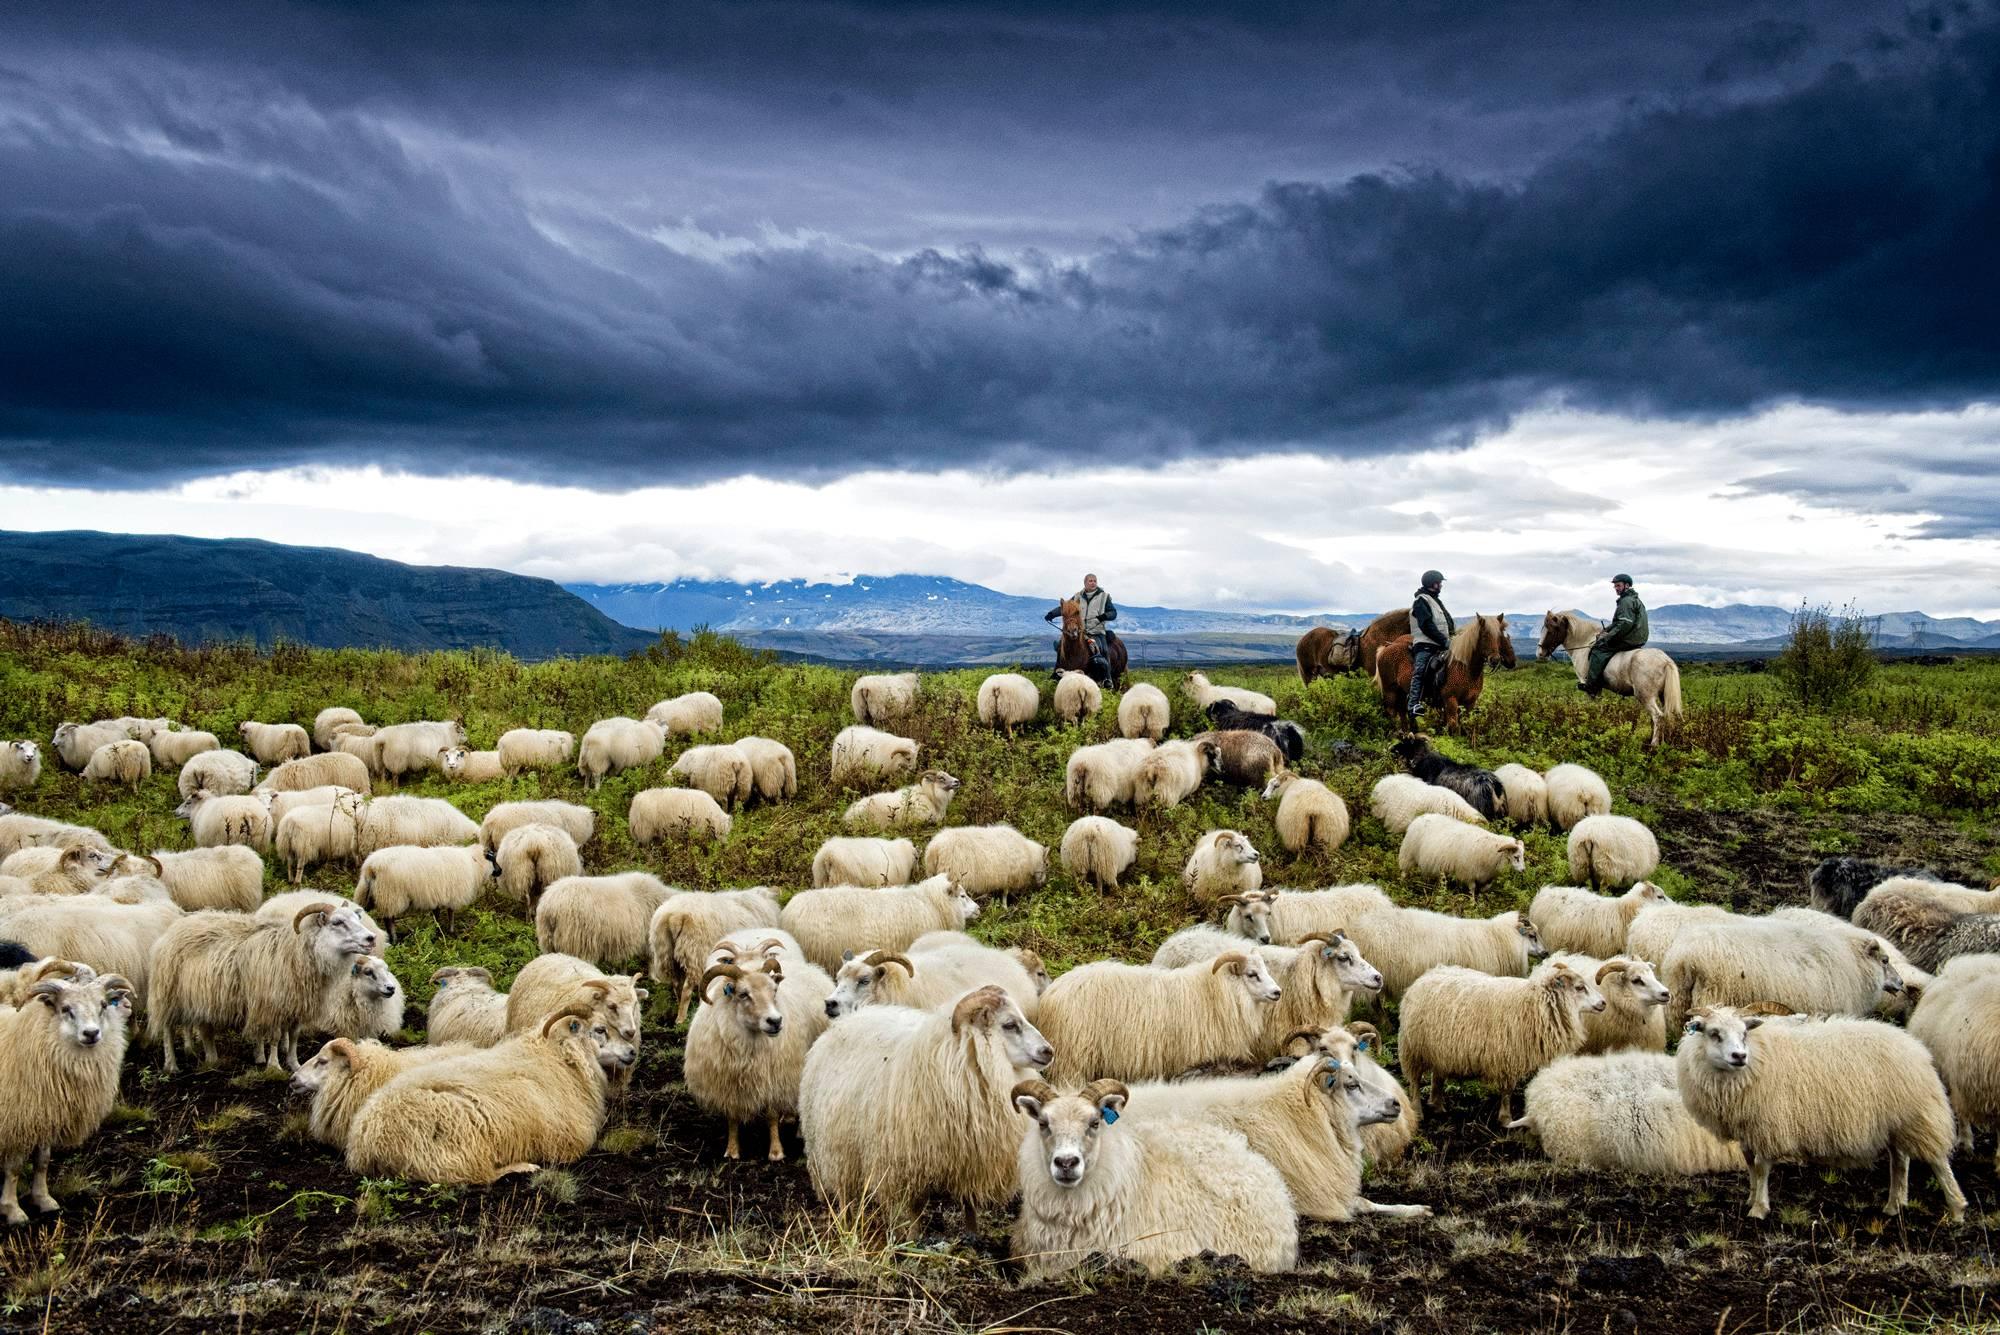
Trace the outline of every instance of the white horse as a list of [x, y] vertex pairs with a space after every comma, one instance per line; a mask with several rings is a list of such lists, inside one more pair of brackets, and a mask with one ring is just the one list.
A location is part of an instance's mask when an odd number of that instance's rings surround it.
[[[1659, 747], [1669, 724], [1682, 715], [1680, 676], [1676, 663], [1663, 651], [1644, 647], [1613, 654], [1606, 667], [1603, 684], [1615, 693], [1634, 697], [1646, 706], [1653, 722], [1649, 747]], [[1571, 613], [1550, 610], [1545, 615], [1537, 658], [1546, 662], [1557, 648], [1567, 649], [1580, 684], [1588, 675], [1588, 650], [1604, 626]]]

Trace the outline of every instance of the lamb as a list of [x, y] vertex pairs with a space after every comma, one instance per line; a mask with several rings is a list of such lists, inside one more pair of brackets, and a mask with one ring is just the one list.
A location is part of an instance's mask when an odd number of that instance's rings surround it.
[[557, 769], [571, 762], [576, 752], [575, 735], [565, 730], [519, 728], [502, 733], [496, 742], [496, 750], [503, 775], [511, 778], [528, 769]]
[[1522, 841], [1467, 824], [1449, 816], [1431, 813], [1417, 816], [1405, 832], [1398, 852], [1398, 867], [1406, 880], [1414, 873], [1436, 876], [1440, 881], [1453, 880], [1469, 886], [1475, 898], [1509, 868], [1517, 874], [1525, 871], [1525, 846]]
[[1269, 737], [1260, 732], [1237, 730], [1218, 730], [1197, 734], [1191, 741], [1198, 745], [1205, 741], [1213, 744], [1216, 754], [1212, 766], [1212, 773], [1223, 782], [1241, 787], [1263, 788], [1273, 774], [1286, 768], [1287, 752]]
[[715, 694], [705, 691], [696, 691], [658, 702], [647, 711], [645, 719], [662, 727], [668, 736], [687, 735], [719, 731], [723, 725], [724, 711], [723, 703]]
[[197, 789], [204, 789], [218, 796], [232, 796], [250, 793], [257, 782], [258, 765], [251, 758], [234, 751], [212, 750], [197, 754], [180, 767], [176, 787], [182, 799], [189, 798]]
[[0, 741], [0, 791], [33, 788], [39, 781], [42, 769], [41, 753], [38, 743], [29, 740]]
[[1139, 809], [1172, 808], [1193, 795], [1219, 763], [1220, 750], [1215, 740], [1205, 738], [1186, 741], [1173, 741], [1160, 744], [1142, 759], [1131, 781], [1132, 804]]
[[824, 972], [810, 965], [786, 965], [778, 957], [767, 957], [758, 968], [746, 969], [735, 963], [720, 963], [707, 970], [702, 981], [703, 1003], [689, 1027], [684, 1066], [689, 1094], [702, 1109], [725, 1117], [728, 1129], [725, 1158], [740, 1159], [740, 1123], [761, 1120], [769, 1126], [767, 1161], [780, 1162], [785, 1158], [779, 1125], [799, 1118], [800, 1079], [810, 1050], [828, 1026], [827, 996], [833, 984]]
[[946, 875], [973, 896], [982, 898], [1035, 889], [1047, 884], [1048, 850], [1006, 823], [990, 825], [954, 827], [940, 831], [928, 841], [922, 857], [926, 876]]
[[1082, 965], [1057, 978], [1041, 999], [1040, 1022], [1057, 1050], [1056, 1078], [1069, 1078], [1083, 1070], [1105, 1071], [1120, 1079], [1169, 1079], [1195, 1067], [1250, 1059], [1263, 1032], [1264, 1009], [1280, 1000], [1283, 991], [1258, 953], [1235, 951], [1169, 971], [1107, 960]]
[[1677, 1029], [1693, 1009], [1771, 1003], [1795, 1012], [1865, 1016], [1875, 1013], [1883, 993], [1898, 994], [1904, 986], [1882, 943], [1868, 933], [1824, 914], [1817, 923], [1792, 917], [1731, 917], [1725, 920], [1693, 923], [1680, 931], [1660, 964], [1660, 977], [1672, 994], [1666, 1025]]
[[1185, 688], [1201, 710], [1206, 711], [1217, 701], [1226, 701], [1242, 712], [1275, 716], [1278, 711], [1275, 701], [1270, 697], [1247, 689], [1212, 685], [1204, 673], [1192, 670], [1184, 679]]
[[460, 1043], [487, 1047], [499, 1042], [506, 1034], [507, 995], [494, 989], [489, 971], [477, 966], [439, 968], [430, 978], [436, 989], [426, 1011], [426, 1040], [433, 1046]]
[[1594, 981], [1606, 1003], [1604, 1011], [1584, 1014], [1586, 1037], [1578, 1052], [1585, 1055], [1634, 1049], [1660, 1054], [1666, 1047], [1666, 1013], [1671, 994], [1647, 961], [1617, 955], [1602, 960], [1583, 953], [1555, 952], [1549, 958]]
[[1067, 1098], [1042, 1081], [1025, 1081], [1013, 1088], [1013, 1104], [1035, 1123], [1018, 1148], [1015, 1175], [1023, 1201], [1009, 1247], [1029, 1280], [1068, 1271], [1094, 1252], [1132, 1261], [1157, 1275], [1184, 1258], [1208, 1252], [1240, 1256], [1254, 1271], [1286, 1272], [1297, 1264], [1298, 1242], [1294, 1204], [1281, 1173], [1235, 1130], [1169, 1118], [1112, 1131], [1127, 1098], [1127, 1087], [1114, 1080], [1097, 1080]]
[[82, 774], [83, 779], [90, 782], [116, 782], [136, 790], [152, 773], [151, 758], [145, 746], [137, 741], [125, 740], [101, 746], [88, 760]]
[[1686, 1176], [1733, 1171], [1743, 1163], [1741, 1147], [1707, 1129], [1689, 1112], [1677, 1089], [1675, 1059], [1660, 1050], [1563, 1057], [1546, 1067], [1526, 1085], [1523, 1116], [1508, 1127], [1534, 1131], [1550, 1161], [1568, 1167], [1661, 1176]]
[[537, 823], [523, 826], [508, 832], [492, 855], [498, 874], [498, 890], [508, 899], [527, 906], [532, 916], [539, 895], [552, 884], [566, 877], [577, 877], [583, 874], [582, 859], [575, 844], [566, 831], [556, 826]]
[[1499, 1121], [1503, 1126], [1511, 1120], [1512, 1091], [1516, 1085], [1553, 1060], [1579, 1051], [1586, 1038], [1583, 1012], [1603, 1012], [1607, 1002], [1590, 981], [1563, 964], [1551, 960], [1525, 979], [1505, 978], [1455, 966], [1436, 967], [1413, 982], [1403, 996], [1400, 1012], [1399, 1059], [1413, 1090], [1430, 1077], [1429, 1103], [1440, 1106], [1444, 1076], [1474, 1076], [1499, 1092]]
[[1163, 739], [1171, 723], [1171, 709], [1167, 696], [1159, 688], [1147, 683], [1136, 683], [1126, 689], [1120, 701], [1117, 713], [1120, 736], [1126, 739], [1143, 739], [1156, 744]]
[[1278, 718], [1274, 715], [1243, 712], [1226, 701], [1216, 701], [1204, 711], [1215, 731], [1247, 731], [1261, 734], [1280, 747], [1287, 763], [1295, 763], [1303, 757], [1305, 742], [1305, 731], [1295, 722]]
[[1885, 937], [1926, 972], [1938, 972], [1952, 959], [1965, 954], [2000, 952], [2000, 913], [1959, 911], [1947, 894], [1936, 893], [1944, 884], [1911, 878], [1886, 883], [1871, 891], [1854, 913], [1854, 926]]
[[312, 789], [280, 792], [267, 789], [252, 789], [252, 795], [260, 797], [265, 803], [271, 818], [274, 832], [283, 822], [285, 816], [291, 811], [301, 807], [333, 805], [342, 797], [354, 794], [354, 790], [335, 785], [328, 785]]
[[649, 764], [659, 759], [664, 751], [666, 732], [659, 724], [620, 716], [597, 721], [585, 733], [578, 751], [577, 768], [587, 787], [594, 790], [600, 787], [607, 776]]
[[977, 694], [977, 711], [980, 721], [987, 726], [1003, 728], [1010, 739], [1016, 727], [1032, 722], [1041, 708], [1038, 687], [1026, 677], [1016, 673], [1001, 673], [988, 676], [982, 681]]
[[329, 752], [283, 763], [272, 770], [261, 785], [275, 791], [292, 791], [336, 785], [348, 788], [365, 796], [372, 794], [372, 778], [368, 767], [360, 758], [339, 752]]
[[1527, 913], [1548, 948], [1608, 958], [1625, 950], [1628, 932], [1638, 913], [1652, 906], [1671, 902], [1663, 890], [1651, 882], [1639, 881], [1620, 897], [1600, 896], [1580, 886], [1546, 885], [1536, 894]]
[[599, 1040], [601, 1062], [615, 1087], [628, 1085], [637, 1060], [643, 1008], [651, 993], [638, 985], [642, 976], [607, 975], [583, 960], [562, 953], [539, 954], [519, 971], [508, 994], [507, 1021], [510, 1035], [537, 1027], [538, 1017], [582, 1002], [607, 1032]]
[[915, 712], [919, 694], [919, 677], [914, 671], [900, 674], [876, 674], [859, 677], [851, 689], [850, 702], [856, 720], [864, 726], [893, 723]]
[[1205, 833], [1197, 842], [1184, 868], [1183, 886], [1197, 901], [1207, 904], [1224, 895], [1258, 890], [1262, 884], [1260, 856], [1245, 834], [1232, 830], [1216, 830]]
[[590, 807], [554, 800], [502, 802], [489, 809], [480, 826], [480, 842], [485, 847], [496, 848], [505, 835], [520, 826], [536, 823], [555, 825], [565, 830], [579, 847], [587, 844], [594, 838], [596, 814]]
[[799, 1118], [812, 1182], [820, 1197], [839, 1210], [871, 1201], [893, 1211], [908, 1210], [934, 1194], [955, 1197], [969, 1207], [1004, 1204], [1015, 1189], [1015, 1140], [1007, 1092], [1021, 1072], [1045, 1068], [1056, 1054], [1003, 989], [988, 986], [966, 994], [948, 1013], [889, 1006], [868, 1008], [830, 1027], [808, 1054], [800, 1082]]
[[961, 781], [941, 769], [926, 770], [914, 785], [889, 792], [873, 794], [850, 803], [843, 815], [843, 823], [850, 828], [891, 829], [901, 826], [938, 825], [943, 823], [953, 796], [961, 785]]
[[1955, 1137], [1951, 1107], [1927, 1049], [1915, 1037], [1879, 1021], [1841, 1017], [1793, 1023], [1770, 1023], [1726, 1007], [1703, 1008], [1689, 1021], [1676, 1056], [1676, 1086], [1690, 1114], [1713, 1134], [1739, 1142], [1750, 1172], [1750, 1218], [1763, 1219], [1769, 1214], [1769, 1174], [1774, 1161], [1803, 1159], [1859, 1168], [1876, 1162], [1885, 1151], [1892, 1157], [1886, 1214], [1897, 1215], [1907, 1200], [1908, 1167], [1912, 1157], [1925, 1161], [1937, 1177], [1952, 1220], [1962, 1220], [1966, 1203], [1948, 1163]]
[[381, 848], [396, 845], [440, 846], [470, 843], [479, 839], [480, 827], [446, 799], [398, 795], [370, 798], [357, 795], [340, 798], [336, 803], [354, 819], [356, 827], [356, 850], [363, 857]]
[[318, 749], [323, 752], [332, 750], [337, 728], [354, 725], [366, 726], [363, 717], [351, 707], [331, 706], [322, 709], [315, 715], [312, 731], [313, 740]]
[[1908, 1032], [1927, 1045], [1943, 1078], [1957, 1122], [1959, 1148], [1972, 1150], [1974, 1128], [2000, 1120], [2000, 958], [1976, 955], [1959, 957], [1947, 963], [1919, 1001], [1908, 1021]]
[[1519, 826], [1538, 826], [1547, 822], [1549, 806], [1548, 785], [1542, 775], [1520, 764], [1508, 763], [1497, 767], [1492, 773], [1502, 789], [1502, 811], [1508, 820]]
[[1651, 831], [1634, 818], [1610, 815], [1591, 815], [1571, 826], [1567, 850], [1572, 880], [1587, 880], [1594, 891], [1602, 885], [1628, 886], [1650, 876], [1659, 866], [1658, 844]]
[[912, 840], [853, 837], [833, 837], [824, 841], [816, 853], [812, 865], [812, 886], [817, 889], [832, 885], [900, 885], [909, 883], [913, 878], [917, 863], [917, 853]]
[[840, 730], [831, 745], [831, 780], [837, 786], [855, 786], [893, 778], [916, 770], [920, 746], [915, 741], [863, 726], [851, 726]]
[[409, 913], [430, 912], [441, 933], [451, 935], [457, 910], [471, 907], [501, 874], [495, 853], [476, 845], [427, 847], [397, 845], [372, 852], [361, 865], [354, 901], [386, 922], [392, 942], [397, 921]]
[[795, 797], [798, 790], [796, 759], [788, 747], [770, 738], [750, 735], [738, 739], [734, 744], [752, 763], [754, 795], [763, 802], [775, 802]]
[[1396, 906], [1375, 886], [1359, 885], [1309, 892], [1284, 892], [1271, 907], [1272, 930], [1284, 942], [1343, 930], [1385, 977], [1384, 992], [1391, 997], [1401, 996], [1414, 981], [1435, 966], [1454, 965], [1494, 975], [1519, 977], [1527, 973], [1533, 960], [1546, 954], [1534, 925], [1512, 910], [1484, 919], [1463, 919], [1440, 913]]
[[1274, 822], [1280, 841], [1288, 851], [1297, 854], [1316, 849], [1330, 852], [1339, 848], [1348, 838], [1351, 827], [1348, 810], [1342, 798], [1319, 781], [1305, 778], [1287, 769], [1282, 769], [1272, 774], [1263, 791], [1264, 800], [1278, 799], [1278, 807]]
[[1423, 814], [1441, 814], [1466, 823], [1483, 824], [1485, 818], [1458, 794], [1407, 775], [1393, 774], [1380, 779], [1371, 791], [1371, 812], [1381, 821], [1391, 834], [1402, 835], [1413, 821]]
[[1432, 750], [1427, 740], [1419, 736], [1400, 739], [1392, 748], [1392, 756], [1408, 773], [1424, 782], [1451, 790], [1460, 796], [1484, 818], [1490, 819], [1499, 815], [1507, 808], [1503, 785], [1492, 771], [1454, 761]]
[[204, 789], [198, 789], [175, 809], [175, 814], [188, 820], [194, 844], [201, 849], [239, 843], [262, 854], [270, 851], [272, 830], [269, 814], [261, 800], [252, 796], [214, 796]]
[[[83, 724], [64, 722], [53, 731], [52, 744], [62, 767], [72, 772], [82, 772], [93, 754], [102, 746], [131, 739], [129, 730], [119, 722]], [[156, 751], [155, 759], [167, 764]], [[184, 756], [172, 762], [180, 763]]]
[[382, 1039], [402, 1030], [406, 998], [401, 985], [382, 958], [374, 955], [355, 956], [346, 974], [333, 979], [322, 999], [321, 1008], [313, 1027], [317, 1032], [350, 1039]]
[[251, 755], [262, 765], [273, 766], [312, 754], [312, 740], [304, 728], [296, 724], [245, 721], [238, 724], [238, 730]]
[[726, 809], [733, 811], [739, 803], [747, 802], [754, 792], [754, 770], [747, 756], [732, 744], [691, 747], [680, 754], [670, 768], [670, 773], [683, 777], [691, 787], [704, 791]]
[[673, 892], [658, 878], [641, 870], [606, 876], [573, 875], [556, 880], [545, 889], [535, 910], [536, 937], [540, 951], [568, 954], [601, 965], [647, 959], [650, 927], [654, 914]]
[[442, 752], [465, 745], [466, 737], [463, 725], [456, 721], [432, 721], [427, 720], [382, 726], [371, 737], [381, 774], [395, 782], [408, 775], [439, 769]]
[[899, 1005], [919, 1009], [949, 1008], [964, 994], [981, 987], [997, 986], [1006, 991], [1030, 1022], [1038, 1015], [1040, 991], [1021, 959], [1006, 951], [987, 947], [960, 931], [933, 931], [921, 936], [902, 953], [876, 949], [842, 961], [823, 1005], [827, 1018], [836, 1019], [871, 1005]]
[[707, 958], [721, 937], [737, 930], [760, 927], [777, 928], [781, 920], [777, 892], [764, 886], [745, 890], [673, 893], [655, 910], [648, 927], [649, 977], [666, 985], [680, 979], [677, 1025], [685, 1023]]
[[718, 805], [713, 797], [699, 789], [652, 788], [634, 795], [628, 810], [628, 826], [633, 842], [640, 844], [656, 842], [672, 836], [701, 837], [717, 840], [728, 839], [734, 819]]
[[104, 973], [129, 978], [136, 996], [143, 1002], [148, 994], [150, 953], [157, 938], [183, 914], [173, 903], [152, 901], [127, 904], [99, 894], [57, 897], [23, 896], [0, 899], [0, 935], [19, 943], [39, 958], [53, 957], [86, 963]]
[[1936, 873], [1926, 868], [1900, 867], [1847, 856], [1826, 858], [1814, 868], [1808, 879], [1811, 907], [1844, 918], [1851, 918], [1855, 910], [1875, 887], [1892, 878], [1907, 877], [1930, 881], [1940, 880]]
[[0, 1164], [4, 1164], [4, 1187], [0, 1187], [0, 1219], [13, 1226], [28, 1222], [17, 1201], [18, 1179], [31, 1154], [35, 1162], [28, 1202], [40, 1213], [61, 1209], [48, 1190], [48, 1167], [54, 1147], [79, 1147], [95, 1133], [116, 1102], [133, 1002], [133, 986], [118, 974], [100, 974], [57, 960], [67, 970], [50, 970], [31, 986], [21, 1008], [0, 1010], [0, 1069], [8, 1073], [9, 1097], [0, 1104]]
[[1115, 888], [1120, 878], [1136, 861], [1138, 832], [1105, 816], [1082, 816], [1069, 825], [1060, 844], [1060, 857], [1063, 864], [1078, 880], [1106, 894]]
[[289, 880], [295, 885], [300, 884], [307, 868], [326, 862], [337, 861], [351, 864], [358, 854], [358, 828], [351, 807], [334, 802], [315, 806], [300, 806], [289, 810], [276, 824], [272, 848], [286, 868]]
[[468, 783], [493, 782], [512, 775], [506, 768], [499, 751], [474, 751], [460, 746], [443, 749], [439, 754], [439, 768], [445, 777], [453, 782]]
[[253, 913], [261, 901], [264, 871], [263, 859], [251, 848], [235, 845], [186, 851], [155, 850], [150, 857], [158, 866], [158, 878], [166, 885], [174, 903], [187, 912], [215, 909]]
[[1558, 764], [1545, 772], [1543, 777], [1547, 793], [1548, 818], [1554, 829], [1569, 830], [1588, 816], [1610, 814], [1611, 796], [1605, 781], [1592, 770], [1577, 764]]
[[960, 930], [981, 911], [976, 900], [948, 877], [934, 875], [917, 885], [879, 888], [843, 886], [801, 891], [785, 904], [776, 923], [798, 940], [806, 958], [828, 972], [838, 971], [846, 952], [873, 949], [901, 951], [930, 930]]
[[86, 826], [75, 825], [14, 812], [0, 802], [0, 859], [8, 856], [25, 847], [38, 846], [54, 846], [58, 847], [87, 846], [109, 850], [111, 845], [101, 832]]
[[438, 1044], [392, 1049], [377, 1041], [336, 1038], [326, 1043], [312, 1059], [302, 1063], [294, 1074], [290, 1089], [312, 1096], [307, 1130], [312, 1139], [345, 1150], [354, 1117], [372, 1096], [405, 1071], [421, 1065], [462, 1055], [473, 1048], [464, 1044]]
[[381, 742], [376, 729], [370, 728], [364, 731], [350, 724], [338, 729], [329, 754], [344, 754], [358, 760], [372, 777], [378, 779], [386, 777], [381, 761]]
[[1069, 807], [1100, 812], [1118, 803], [1130, 805], [1134, 802], [1134, 785], [1139, 768], [1153, 749], [1154, 743], [1143, 738], [1128, 738], [1091, 746], [1080, 747], [1073, 751], [1066, 764], [1065, 799]]
[[1057, 720], [1068, 726], [1079, 726], [1087, 719], [1096, 715], [1102, 709], [1102, 691], [1099, 685], [1085, 672], [1058, 669], [1052, 703], [1052, 710]]

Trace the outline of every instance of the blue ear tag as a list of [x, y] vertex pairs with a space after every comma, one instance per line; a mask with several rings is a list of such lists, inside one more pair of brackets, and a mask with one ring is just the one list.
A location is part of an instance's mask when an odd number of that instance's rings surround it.
[[1698, 1020], [1691, 1020], [1686, 1024], [1684, 1032], [1691, 1034], [1700, 1032], [1702, 1023]]
[[1101, 1110], [1101, 1114], [1103, 1123], [1108, 1126], [1116, 1123], [1119, 1118], [1117, 1110], [1113, 1108], [1106, 1107]]
[[1361, 1038], [1357, 1045], [1357, 1052], [1365, 1052], [1369, 1051], [1372, 1040], [1367, 1038]]

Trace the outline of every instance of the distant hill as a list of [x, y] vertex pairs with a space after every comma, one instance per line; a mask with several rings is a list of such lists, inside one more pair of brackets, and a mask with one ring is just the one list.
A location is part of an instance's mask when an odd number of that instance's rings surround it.
[[338, 549], [294, 547], [265, 542], [72, 531], [44, 533], [0, 532], [0, 616], [15, 620], [80, 620], [134, 636], [161, 632], [188, 642], [252, 640], [264, 646], [281, 639], [321, 647], [390, 647], [406, 650], [493, 647], [526, 659], [631, 652], [655, 638], [606, 617], [553, 582], [489, 569], [407, 565]]

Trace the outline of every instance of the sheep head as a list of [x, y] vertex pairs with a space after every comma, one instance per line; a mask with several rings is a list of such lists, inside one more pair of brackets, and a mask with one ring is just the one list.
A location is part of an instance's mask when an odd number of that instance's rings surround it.
[[1597, 970], [1593, 980], [1608, 1000], [1613, 988], [1623, 988], [1641, 1008], [1654, 1005], [1665, 1006], [1670, 999], [1669, 990], [1659, 981], [1650, 964], [1646, 961], [1620, 956], [1604, 961]]
[[1212, 975], [1227, 972], [1238, 977], [1251, 997], [1259, 1003], [1274, 1003], [1282, 997], [1282, 988], [1272, 976], [1262, 956], [1253, 952], [1232, 952], [1219, 955], [1211, 964], [1210, 971]]
[[1054, 1059], [1054, 1051], [1040, 1032], [1026, 1020], [1017, 1003], [998, 985], [988, 985], [968, 993], [955, 1004], [951, 1018], [951, 1034], [970, 1044], [983, 1034], [998, 1033], [1011, 1064], [1017, 1069], [1045, 1069]]
[[1905, 987], [1904, 981], [1879, 940], [1870, 937], [1865, 939], [1855, 938], [1854, 947], [1863, 964], [1879, 970], [1881, 981], [1881, 989], [1884, 993], [1892, 995], [1903, 992]]
[[1498, 921], [1512, 920], [1513, 929], [1527, 944], [1527, 953], [1530, 960], [1542, 958], [1549, 953], [1542, 942], [1538, 928], [1530, 921], [1517, 913], [1511, 912], [1499, 916]]
[[1579, 1011], [1602, 1012], [1606, 1006], [1605, 999], [1592, 982], [1564, 963], [1554, 962], [1543, 967], [1536, 975], [1536, 980], [1549, 995], [1561, 1004]]
[[323, 1087], [337, 1072], [361, 1065], [363, 1060], [360, 1050], [354, 1042], [346, 1038], [336, 1038], [326, 1043], [313, 1058], [299, 1065], [290, 1083], [291, 1090], [300, 1093], [311, 1093]]
[[1285, 767], [1281, 766], [1272, 771], [1262, 792], [1263, 799], [1268, 800], [1280, 796], [1295, 781], [1298, 776]]
[[1099, 1135], [1117, 1121], [1130, 1093], [1123, 1084], [1114, 1080], [1093, 1081], [1075, 1095], [1063, 1097], [1042, 1081], [1028, 1081], [1016, 1086], [1011, 1099], [1016, 1109], [1034, 1118], [1042, 1138], [1050, 1180], [1059, 1188], [1072, 1189], [1084, 1180], [1099, 1153]]
[[94, 1049], [108, 1036], [122, 1042], [131, 1007], [132, 985], [118, 974], [87, 977], [48, 977], [34, 984], [28, 991], [28, 999], [43, 1003], [55, 1017], [59, 1040], [70, 1047]]
[[1213, 848], [1227, 860], [1239, 865], [1255, 864], [1261, 859], [1248, 837], [1234, 830], [1223, 830], [1211, 836]]
[[[699, 989], [705, 1004], [727, 1008], [731, 1019], [747, 1032], [774, 1038], [783, 1032], [783, 1016], [779, 1004], [778, 988], [782, 981], [781, 961], [768, 957], [761, 968], [747, 971], [733, 963], [716, 964], [706, 971]], [[723, 983], [719, 996], [710, 996], [710, 984], [718, 980]]]
[[1727, 1005], [1697, 1008], [1686, 1023], [1682, 1042], [1684, 1052], [1689, 1043], [1699, 1043], [1701, 1055], [1713, 1069], [1726, 1072], [1743, 1070], [1750, 1065], [1751, 1057], [1747, 1040], [1748, 1032], [1764, 1024], [1765, 1017], [1761, 1015], [1745, 1015]]
[[1035, 950], [1025, 947], [1016, 947], [1009, 952], [1029, 975], [1038, 997], [1044, 993], [1052, 980], [1051, 976], [1041, 956]]
[[888, 976], [891, 967], [900, 967], [907, 978], [913, 978], [917, 970], [905, 956], [881, 951], [872, 951], [862, 957], [845, 959], [836, 977], [835, 987], [823, 1002], [826, 1016], [836, 1019], [856, 1011], [871, 1003], [884, 1000], [887, 993], [896, 991], [895, 982]]
[[1315, 949], [1320, 963], [1331, 967], [1338, 985], [1344, 990], [1378, 993], [1384, 985], [1384, 975], [1363, 957], [1357, 946], [1337, 929], [1330, 938], [1318, 936], [1304, 938], [1297, 944], [1301, 950]]

